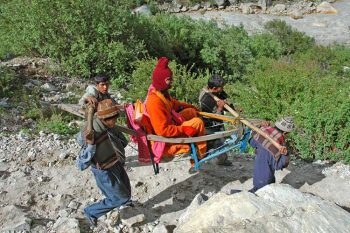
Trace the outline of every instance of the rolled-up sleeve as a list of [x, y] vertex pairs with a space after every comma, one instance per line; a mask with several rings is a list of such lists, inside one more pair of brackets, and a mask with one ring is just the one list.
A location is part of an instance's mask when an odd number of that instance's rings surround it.
[[91, 165], [91, 161], [96, 152], [96, 145], [86, 144], [85, 144], [83, 139], [81, 133], [78, 133], [77, 137], [77, 141], [82, 147], [78, 154], [76, 162], [76, 164], [79, 170], [84, 170], [90, 166]]
[[274, 167], [275, 165], [275, 170], [280, 170], [286, 167], [287, 167], [289, 160], [289, 156], [285, 155], [281, 155], [281, 156], [279, 160], [275, 162]]

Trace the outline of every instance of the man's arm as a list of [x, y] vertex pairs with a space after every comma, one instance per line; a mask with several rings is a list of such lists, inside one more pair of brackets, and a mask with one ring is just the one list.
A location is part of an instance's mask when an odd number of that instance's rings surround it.
[[168, 112], [164, 104], [155, 94], [151, 94], [148, 98], [146, 105], [146, 108], [149, 115], [152, 126], [156, 134], [160, 136], [169, 137], [173, 137], [184, 136], [183, 131], [181, 126], [177, 126], [173, 124], [169, 124], [168, 121], [168, 117], [171, 113]]

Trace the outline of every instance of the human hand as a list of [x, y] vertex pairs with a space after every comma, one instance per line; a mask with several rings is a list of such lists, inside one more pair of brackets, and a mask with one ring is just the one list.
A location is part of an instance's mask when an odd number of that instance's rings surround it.
[[85, 103], [86, 103], [95, 107], [96, 105], [97, 107], [98, 102], [96, 98], [93, 96], [89, 96], [85, 98]]
[[220, 107], [222, 109], [226, 103], [226, 101], [220, 99], [220, 100], [217, 101], [217, 105], [219, 109]]
[[194, 127], [190, 126], [182, 126], [182, 127], [184, 134], [185, 134], [190, 137], [194, 136], [197, 132], [197, 131]]
[[266, 127], [270, 126], [270, 121], [262, 121], [260, 125], [262, 126], [260, 127]]
[[285, 146], [281, 146], [283, 147], [280, 147], [279, 151], [282, 155], [286, 155], [288, 151], [286, 147]]
[[84, 131], [84, 135], [85, 141], [88, 145], [89, 144], [93, 145], [94, 143], [94, 130], [91, 130], [87, 129]]

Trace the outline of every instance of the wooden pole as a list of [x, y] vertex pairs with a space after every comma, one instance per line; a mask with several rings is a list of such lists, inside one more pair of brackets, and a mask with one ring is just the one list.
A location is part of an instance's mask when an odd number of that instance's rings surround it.
[[[243, 119], [239, 119], [239, 114], [230, 107], [230, 106], [226, 104], [225, 103], [224, 108], [230, 112], [233, 116], [238, 118], [240, 122], [241, 122], [247, 126], [248, 127], [255, 131], [262, 136], [271, 142], [276, 148], [280, 150], [282, 147], [282, 146], [267, 134], [259, 128], [255, 126], [247, 120]], [[219, 101], [220, 99], [216, 96], [211, 93], [208, 89], [204, 88], [202, 89], [211, 96], [215, 101]]]
[[95, 112], [94, 105], [93, 107], [90, 103], [87, 107], [87, 129], [90, 131], [94, 130], [93, 129], [93, 122], [94, 110]]

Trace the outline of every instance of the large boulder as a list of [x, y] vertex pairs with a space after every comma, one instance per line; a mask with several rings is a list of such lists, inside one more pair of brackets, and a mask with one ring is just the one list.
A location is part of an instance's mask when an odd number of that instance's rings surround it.
[[195, 232], [219, 232], [223, 233], [240, 232], [260, 232], [305, 232], [303, 233], [324, 232], [333, 233], [340, 232], [349, 232], [350, 214], [336, 205], [330, 202], [309, 194], [303, 193], [288, 185], [280, 184], [274, 184], [265, 187], [257, 191], [256, 195], [248, 192], [241, 192], [230, 195], [221, 192], [215, 195], [196, 209], [189, 218], [176, 228], [176, 233]]
[[325, 1], [323, 2], [317, 6], [317, 12], [323, 14], [336, 14], [337, 12], [337, 10], [328, 2]]

